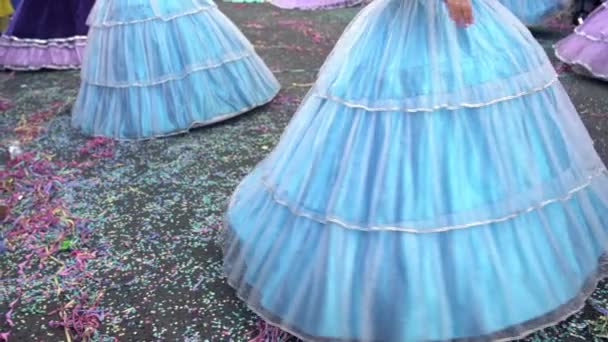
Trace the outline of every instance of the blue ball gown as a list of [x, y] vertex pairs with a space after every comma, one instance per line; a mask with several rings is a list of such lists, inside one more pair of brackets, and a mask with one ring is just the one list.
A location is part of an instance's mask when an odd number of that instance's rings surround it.
[[219, 11], [211, 0], [98, 0], [89, 18], [90, 31], [81, 74], [82, 82], [79, 94], [73, 109], [73, 125], [88, 135], [112, 137], [118, 139], [143, 139], [179, 133], [196, 126], [207, 125], [236, 116], [268, 102], [278, 93], [279, 85], [272, 73], [256, 53], [253, 47], [232, 22]]
[[516, 15], [520, 20], [529, 25], [534, 25], [541, 24], [544, 20], [558, 12], [567, 8], [574, 0], [498, 0]]
[[375, 0], [354, 19], [320, 71], [320, 75], [272, 153], [243, 180], [232, 197], [225, 218], [222, 243], [226, 278], [250, 308], [272, 324], [308, 341], [475, 341], [515, 339], [560, 321], [577, 311], [602, 277], [608, 238], [608, 174], [587, 132], [543, 49], [519, 20], [495, 0], [472, 0], [476, 23], [468, 28], [459, 28], [450, 18], [444, 0]]

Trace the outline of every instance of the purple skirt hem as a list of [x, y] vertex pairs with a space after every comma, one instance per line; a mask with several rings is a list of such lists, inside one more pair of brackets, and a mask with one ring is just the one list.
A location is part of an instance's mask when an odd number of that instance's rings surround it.
[[592, 13], [582, 25], [576, 28], [572, 34], [558, 42], [555, 46], [555, 53], [558, 58], [565, 63], [574, 66], [573, 71], [589, 76], [604, 80], [608, 80], [608, 25], [606, 25], [608, 18], [608, 2], [605, 2]]
[[82, 58], [86, 44], [86, 37], [79, 36], [70, 38], [45, 40], [35, 39], [22, 39], [3, 35], [0, 39], [0, 64], [3, 69], [25, 71], [29, 70], [52, 69], [64, 70], [67, 69], [79, 69], [82, 62]]
[[574, 71], [589, 76], [605, 80], [608, 80], [608, 42], [598, 41], [592, 41], [584, 37], [577, 34], [572, 35], [555, 44], [555, 55], [564, 63], [574, 66]]

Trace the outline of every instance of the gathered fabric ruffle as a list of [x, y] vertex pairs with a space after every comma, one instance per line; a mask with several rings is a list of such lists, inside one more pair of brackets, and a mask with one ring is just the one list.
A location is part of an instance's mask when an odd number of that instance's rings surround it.
[[345, 32], [273, 152], [252, 171], [236, 189], [226, 214], [223, 242], [225, 275], [248, 306], [272, 324], [308, 341], [497, 341], [516, 339], [560, 321], [580, 309], [606, 271], [604, 258], [608, 245], [608, 173], [576, 111], [552, 69], [545, 53], [523, 25], [495, 0], [472, 0], [477, 23], [466, 29], [457, 27], [451, 20], [442, 1], [404, 0], [376, 0], [360, 13]]
[[80, 67], [87, 41], [87, 28], [85, 24], [86, 18], [94, 4], [94, 0], [67, 0], [60, 7], [45, 0], [32, 0], [21, 4], [15, 13], [5, 34], [0, 37], [0, 67], [13, 70], [66, 69], [75, 69]]
[[606, 249], [608, 218], [608, 176], [597, 177], [589, 187], [578, 192], [568, 199], [556, 202], [505, 221], [433, 234], [415, 234], [385, 230], [373, 232], [347, 229], [333, 222], [323, 223], [294, 213], [274, 200], [262, 185], [259, 172], [254, 171], [239, 187], [227, 213], [223, 242], [225, 273], [229, 282], [254, 311], [273, 324], [306, 340], [315, 341], [490, 341], [515, 339], [564, 319], [579, 310], [605, 273], [599, 261]]
[[159, 19], [136, 24], [105, 27], [93, 27], [89, 37], [88, 59], [94, 59], [95, 63], [86, 63], [81, 73], [82, 81], [91, 85], [117, 88], [126, 87], [145, 87], [158, 85], [165, 82], [179, 80], [194, 72], [214, 68], [220, 68], [224, 65], [254, 56], [255, 52], [253, 47], [231, 22], [215, 7], [208, 6], [207, 10], [192, 14], [188, 14], [166, 23]]
[[280, 87], [275, 77], [255, 52], [253, 47], [236, 27], [210, 2], [193, 0], [177, 3], [158, 2], [151, 0], [129, 0], [118, 2], [112, 1], [100, 2], [94, 9], [89, 20], [92, 25], [84, 63], [81, 73], [82, 83], [79, 95], [73, 110], [73, 125], [88, 135], [111, 137], [117, 139], [146, 139], [181, 133], [195, 127], [211, 124], [236, 116], [268, 102], [277, 94]]
[[279, 86], [270, 72], [260, 67], [265, 65], [256, 55], [226, 63], [220, 66], [197, 70], [187, 73], [182, 77], [150, 86], [112, 87], [83, 83], [73, 111], [72, 124], [86, 135], [113, 137], [117, 139], [137, 140], [183, 133], [193, 128], [211, 124], [234, 117], [270, 101], [278, 94]]
[[582, 25], [578, 26], [572, 34], [558, 42], [554, 47], [556, 55], [560, 60], [575, 67], [574, 70], [592, 77], [605, 80], [608, 80], [608, 3], [605, 2], [589, 16]]
[[[347, 106], [373, 111], [401, 111], [406, 112], [433, 111], [444, 108], [478, 107], [522, 96], [542, 90], [556, 82], [557, 76], [553, 68], [529, 31], [495, 1], [483, 1], [476, 4], [476, 24], [465, 30], [444, 24], [451, 19], [443, 1], [415, 1], [373, 2], [351, 23], [322, 68], [313, 90], [316, 96], [342, 103]], [[497, 49], [497, 46], [514, 46], [526, 47], [519, 49]], [[492, 19], [491, 15], [499, 15], [506, 23], [499, 23]], [[376, 25], [378, 20], [392, 23], [390, 25]], [[504, 30], [504, 25], [510, 25], [509, 30]], [[361, 72], [361, 70], [374, 70], [374, 72]]]
[[155, 0], [106, 0], [97, 4], [88, 19], [87, 24], [92, 27], [107, 27], [138, 24], [149, 21], [171, 21], [187, 15], [193, 15], [216, 7], [212, 0], [183, 0], [177, 1]]
[[568, 8], [574, 0], [536, 0], [532, 1], [526, 0], [497, 0], [511, 11], [517, 17], [523, 22], [528, 25], [535, 25], [542, 24], [545, 20], [559, 12]]
[[[372, 112], [313, 97], [306, 100], [273, 153], [259, 166], [262, 182], [275, 200], [302, 215], [321, 222], [332, 222], [347, 228], [363, 230], [392, 230], [425, 233], [465, 228], [505, 220], [560, 199], [566, 199], [574, 192], [586, 187], [594, 178], [602, 175], [606, 169], [594, 150], [592, 142], [561, 85], [557, 84], [545, 91], [484, 107], [437, 111], [430, 113]], [[560, 108], [549, 112], [547, 108]]]
[[0, 61], [3, 68], [13, 70], [25, 70], [56, 69], [60, 70], [69, 69], [77, 69], [81, 65], [87, 40], [86, 36], [67, 38], [43, 40], [37, 39], [22, 39], [15, 37], [4, 35], [0, 37]]

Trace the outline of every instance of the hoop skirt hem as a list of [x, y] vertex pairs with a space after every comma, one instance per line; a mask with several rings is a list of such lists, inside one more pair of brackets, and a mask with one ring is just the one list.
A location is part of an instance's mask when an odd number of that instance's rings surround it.
[[[605, 254], [600, 257], [596, 271], [586, 280], [580, 290], [578, 295], [556, 309], [538, 318], [520, 324], [516, 327], [512, 327], [485, 336], [446, 340], [453, 342], [481, 342], [490, 341], [497, 342], [519, 340], [536, 332], [559, 324], [583, 309], [587, 300], [597, 288], [599, 282], [608, 278], [608, 258]], [[247, 273], [246, 261], [238, 272], [233, 272], [229, 266], [224, 266], [224, 274], [229, 285], [234, 288], [239, 299], [246, 303], [247, 307], [267, 323], [288, 333], [304, 341], [331, 342], [381, 342], [382, 340], [374, 341], [339, 339], [328, 337], [309, 335], [295, 326], [283, 320], [278, 316], [265, 309], [261, 303], [262, 297], [255, 288], [239, 277]], [[225, 222], [223, 230], [223, 240], [224, 265], [242, 264], [230, 259], [229, 247], [225, 247], [228, 241], [234, 241], [238, 240], [232, 234], [231, 228]], [[234, 245], [231, 249], [239, 249]]]
[[608, 3], [604, 2], [598, 9], [591, 14], [583, 24], [575, 29], [574, 33], [556, 43], [554, 47], [556, 56], [563, 62], [575, 67], [575, 71], [588, 76], [604, 80], [608, 80], [608, 23]]
[[150, 5], [151, 0], [130, 0], [126, 3], [102, 2], [95, 7], [89, 20], [91, 30], [81, 76], [82, 83], [78, 98], [74, 106], [72, 124], [87, 135], [112, 137], [119, 140], [141, 140], [183, 133], [193, 128], [212, 124], [238, 115], [271, 101], [281, 88], [272, 73], [255, 52], [253, 47], [234, 25], [217, 8], [211, 1], [194, 0]]
[[[220, 114], [216, 114], [208, 119], [189, 118], [185, 117], [180, 119], [182, 123], [174, 124], [174, 128], [168, 128], [165, 124], [161, 130], [150, 128], [154, 133], [149, 134], [145, 133], [140, 136], [126, 136], [119, 131], [124, 128], [121, 125], [121, 119], [116, 119], [116, 121], [107, 121], [107, 113], [92, 110], [89, 115], [94, 112], [98, 119], [105, 121], [111, 125], [117, 125], [113, 128], [100, 128], [96, 130], [92, 130], [89, 126], [83, 126], [79, 123], [79, 119], [74, 117], [72, 122], [74, 127], [81, 130], [85, 134], [94, 137], [106, 137], [111, 136], [118, 140], [124, 140], [131, 141], [140, 140], [140, 141], [166, 137], [183, 134], [197, 128], [211, 125], [234, 118], [272, 101], [279, 91], [279, 88], [274, 88], [274, 92], [269, 92], [269, 96], [252, 103], [249, 99], [246, 107], [235, 108], [233, 103], [229, 102], [224, 103], [223, 106], [234, 108], [231, 111]], [[152, 97], [148, 98], [149, 93], [145, 95], [149, 102], [145, 107], [152, 106], [154, 101]], [[100, 93], [92, 87], [91, 89], [81, 88], [81, 91], [96, 93]], [[144, 126], [148, 125], [153, 126], [153, 123], [147, 123], [142, 120], [141, 125]], [[166, 112], [174, 109], [165, 108], [161, 111]], [[83, 106], [93, 106], [93, 101]], [[108, 98], [104, 101], [108, 102], [112, 100]], [[142, 100], [138, 103], [146, 102], [146, 100]], [[117, 133], [107, 133], [109, 132], [119, 132]]]
[[80, 67], [86, 44], [86, 36], [78, 36], [70, 38], [50, 39], [46, 40], [36, 39], [24, 39], [5, 35], [0, 37], [0, 60], [4, 69], [23, 71], [31, 71], [43, 69], [53, 69], [57, 70], [76, 69]]
[[[458, 230], [428, 234], [420, 234], [398, 231], [360, 231], [348, 229], [332, 222], [321, 223], [304, 216], [299, 216], [274, 201], [260, 183], [259, 175], [255, 172], [246, 178], [236, 191], [225, 219], [222, 240], [225, 274], [230, 284], [251, 309], [273, 324], [305, 340], [318, 341], [382, 341], [405, 340], [428, 341], [482, 341], [515, 339], [564, 320], [581, 308], [599, 280], [605, 277], [606, 232], [602, 228], [608, 226], [608, 215], [597, 216], [608, 208], [608, 178], [605, 174], [589, 189], [584, 189], [563, 202], [555, 202], [534, 211], [500, 222]], [[470, 335], [481, 330], [487, 334]], [[403, 326], [395, 327], [395, 322], [403, 322]], [[536, 287], [541, 282], [549, 287]], [[505, 326], [510, 320], [518, 323]]]

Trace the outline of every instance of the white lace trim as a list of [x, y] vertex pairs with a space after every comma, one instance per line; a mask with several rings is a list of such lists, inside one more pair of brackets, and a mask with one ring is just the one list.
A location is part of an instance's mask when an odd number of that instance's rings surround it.
[[599, 42], [608, 43], [608, 37], [604, 36], [595, 36], [583, 31], [580, 27], [576, 27], [578, 28], [575, 28], [574, 33], [579, 36], [583, 37], [587, 39], [595, 42]]
[[327, 94], [323, 94], [313, 91], [312, 96], [336, 102], [348, 107], [362, 109], [371, 112], [406, 112], [410, 113], [419, 112], [432, 112], [443, 109], [452, 110], [456, 110], [462, 108], [477, 108], [487, 106], [506, 101], [511, 100], [532, 94], [548, 88], [558, 81], [558, 78], [556, 74], [548, 83], [536, 88], [511, 95], [498, 98], [482, 102], [473, 103], [443, 104], [439, 104], [429, 107], [404, 108], [400, 106], [373, 107], [348, 101], [342, 98]]
[[255, 54], [249, 51], [229, 58], [227, 58], [213, 64], [207, 63], [188, 66], [182, 73], [176, 74], [171, 74], [149, 81], [143, 81], [127, 83], [117, 83], [109, 84], [98, 82], [88, 80], [86, 77], [82, 77], [83, 82], [95, 86], [117, 88], [144, 87], [156, 86], [157, 85], [186, 78], [192, 74], [199, 71], [221, 67], [223, 65], [230, 63], [236, 62], [243, 59], [252, 57]]
[[2, 70], [26, 71], [35, 71], [44, 69], [61, 70], [67, 70], [80, 69], [81, 64], [67, 64], [63, 65], [57, 64], [30, 65], [27, 66], [6, 64], [8, 65], [1, 65], [0, 68]]
[[604, 167], [600, 167], [593, 172], [585, 181], [569, 191], [562, 197], [546, 200], [524, 209], [518, 210], [508, 215], [502, 217], [460, 224], [442, 226], [425, 229], [411, 227], [384, 225], [364, 225], [348, 222], [338, 217], [325, 215], [323, 216], [302, 210], [294, 206], [282, 198], [279, 198], [274, 188], [263, 179], [261, 180], [261, 184], [265, 187], [274, 202], [286, 208], [297, 216], [306, 218], [324, 224], [335, 224], [347, 229], [366, 231], [397, 231], [411, 233], [422, 234], [437, 233], [470, 228], [507, 221], [515, 218], [521, 215], [541, 209], [550, 204], [558, 202], [564, 202], [571, 199], [575, 194], [591, 185], [594, 178], [604, 175], [608, 172]]
[[37, 47], [41, 48], [56, 47], [63, 47], [86, 46], [87, 36], [76, 36], [65, 38], [41, 39], [21, 38], [14, 36], [4, 35], [0, 37], [0, 45], [10, 47], [14, 46], [23, 47]]
[[578, 66], [584, 68], [587, 73], [591, 76], [600, 79], [608, 81], [608, 74], [603, 74], [595, 71], [593, 67], [587, 63], [579, 59], [571, 59], [567, 58], [559, 53], [557, 43], [554, 47], [556, 57], [565, 63], [574, 66]]

